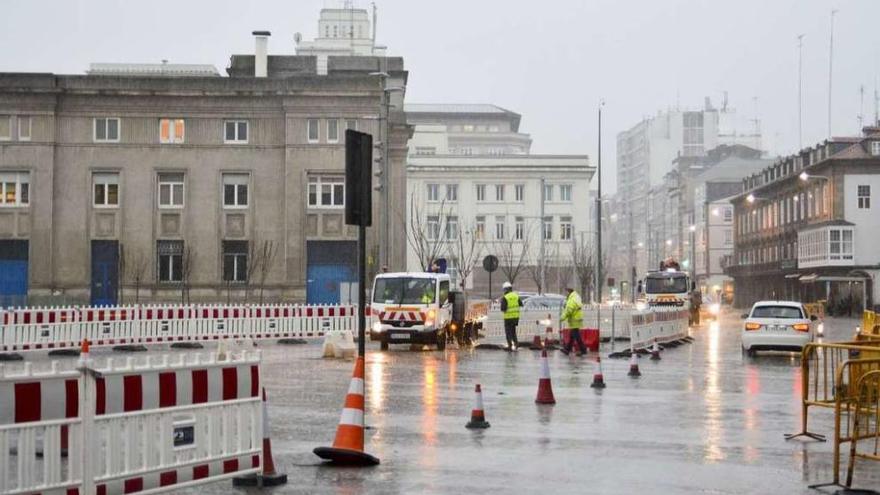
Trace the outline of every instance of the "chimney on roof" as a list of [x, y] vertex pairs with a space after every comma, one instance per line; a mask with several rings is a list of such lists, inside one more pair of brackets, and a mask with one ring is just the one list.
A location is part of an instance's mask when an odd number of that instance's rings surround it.
[[272, 34], [268, 31], [253, 31], [252, 33], [255, 37], [255, 68], [254, 77], [267, 77], [268, 54], [267, 53], [268, 38]]

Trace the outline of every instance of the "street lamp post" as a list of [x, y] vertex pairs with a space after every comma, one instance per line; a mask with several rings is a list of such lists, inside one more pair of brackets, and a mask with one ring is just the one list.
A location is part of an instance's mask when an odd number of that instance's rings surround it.
[[604, 105], [604, 100], [600, 100], [598, 108], [598, 139], [597, 162], [597, 212], [596, 216], [597, 232], [597, 281], [596, 300], [597, 304], [601, 304], [603, 282], [602, 265], [602, 227], [601, 223], [602, 213], [602, 183], [601, 166], [602, 162], [601, 145], [602, 109]]
[[696, 245], [695, 241], [696, 237], [695, 233], [696, 231], [696, 225], [692, 223], [689, 227], [691, 248], [690, 259], [691, 276], [692, 282], [695, 282], [697, 277], [696, 270], [695, 251], [696, 253], [695, 245]]

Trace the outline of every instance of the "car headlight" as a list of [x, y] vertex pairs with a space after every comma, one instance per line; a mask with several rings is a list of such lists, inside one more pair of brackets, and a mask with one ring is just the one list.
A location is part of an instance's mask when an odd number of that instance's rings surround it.
[[820, 335], [824, 335], [824, 323], [819, 323], [817, 326], [817, 333]]
[[644, 310], [647, 308], [647, 304], [644, 302], [640, 301], [635, 304], [636, 309], [640, 311]]
[[381, 323], [382, 322], [377, 321], [373, 324], [372, 329], [373, 331], [377, 333], [381, 333], [383, 330]]

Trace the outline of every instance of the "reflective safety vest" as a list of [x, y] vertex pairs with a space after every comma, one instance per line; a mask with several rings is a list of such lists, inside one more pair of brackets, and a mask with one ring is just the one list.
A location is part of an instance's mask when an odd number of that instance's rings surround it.
[[520, 299], [518, 294], [514, 291], [510, 291], [503, 296], [507, 304], [507, 308], [504, 312], [503, 319], [507, 320], [512, 319], [519, 319], [520, 315]]
[[564, 309], [561, 318], [566, 324], [568, 328], [576, 328], [580, 329], [583, 325], [583, 317], [582, 302], [578, 293], [573, 291], [566, 299]]

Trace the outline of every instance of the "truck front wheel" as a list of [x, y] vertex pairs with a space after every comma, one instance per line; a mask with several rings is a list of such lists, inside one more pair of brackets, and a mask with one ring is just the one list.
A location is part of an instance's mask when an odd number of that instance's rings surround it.
[[389, 345], [388, 341], [383, 339], [383, 340], [380, 341], [380, 350], [385, 351], [386, 351], [389, 349]]

